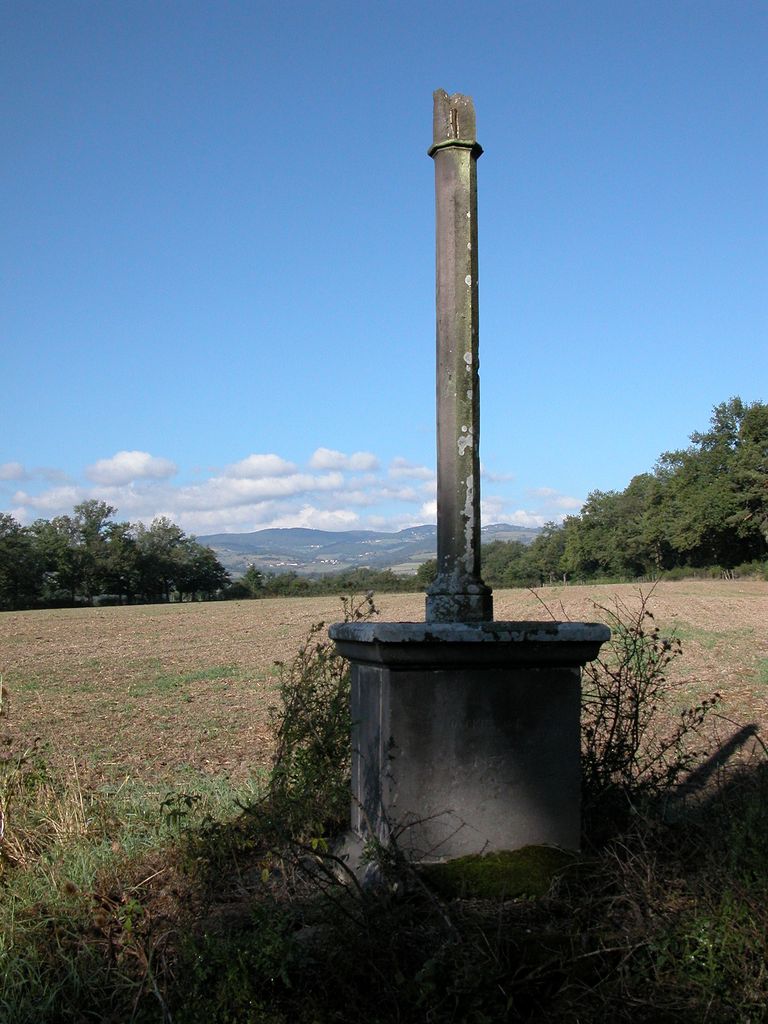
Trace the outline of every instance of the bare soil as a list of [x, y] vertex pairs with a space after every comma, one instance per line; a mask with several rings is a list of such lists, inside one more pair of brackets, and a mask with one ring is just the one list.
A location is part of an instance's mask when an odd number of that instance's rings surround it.
[[[342, 618], [339, 598], [330, 597], [11, 613], [0, 614], [0, 673], [10, 698], [10, 731], [30, 744], [38, 736], [52, 762], [82, 768], [112, 781], [127, 778], [179, 785], [201, 773], [241, 781], [268, 766], [272, 748], [271, 706], [275, 705], [278, 673], [274, 662], [292, 658], [314, 622], [334, 622]], [[768, 583], [753, 581], [697, 581], [658, 584], [648, 604], [664, 633], [674, 632], [682, 638], [684, 657], [673, 666], [681, 706], [720, 691], [723, 731], [749, 722], [768, 728]], [[637, 586], [548, 587], [534, 593], [522, 590], [495, 592], [496, 619], [563, 619], [599, 621], [604, 615], [598, 606], [614, 608], [617, 601], [633, 609], [639, 600]], [[423, 620], [422, 595], [384, 595], [377, 601], [384, 619], [403, 621]]]

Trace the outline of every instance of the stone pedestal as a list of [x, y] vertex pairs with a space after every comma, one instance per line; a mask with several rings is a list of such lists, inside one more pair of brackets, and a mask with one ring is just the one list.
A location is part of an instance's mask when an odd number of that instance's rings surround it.
[[368, 834], [386, 843], [393, 834], [401, 851], [413, 861], [426, 862], [543, 843], [578, 850], [580, 839], [580, 670], [611, 634], [602, 624], [531, 622], [433, 623], [344, 623], [330, 627], [338, 652], [352, 662], [352, 838], [362, 844]]

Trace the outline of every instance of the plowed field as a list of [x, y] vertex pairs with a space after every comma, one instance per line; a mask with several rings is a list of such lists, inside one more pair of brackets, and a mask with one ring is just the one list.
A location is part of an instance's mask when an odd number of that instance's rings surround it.
[[[30, 743], [38, 736], [51, 761], [115, 781], [126, 777], [178, 784], [201, 773], [241, 780], [268, 765], [272, 746], [269, 708], [276, 702], [277, 660], [290, 660], [315, 621], [335, 622], [342, 616], [339, 598], [302, 598], [253, 601], [5, 613], [0, 616], [0, 669], [10, 702], [9, 732]], [[674, 665], [682, 705], [718, 690], [723, 696], [721, 730], [752, 722], [768, 728], [768, 583], [735, 581], [664, 583], [657, 586], [648, 603], [662, 629], [681, 636], [685, 656]], [[595, 604], [612, 607], [617, 599], [634, 608], [639, 591], [633, 586], [570, 587], [496, 592], [496, 619], [541, 619], [550, 617], [541, 602], [558, 618], [595, 621], [603, 616]], [[416, 595], [384, 595], [378, 601], [384, 619], [406, 621], [423, 619], [423, 597]]]

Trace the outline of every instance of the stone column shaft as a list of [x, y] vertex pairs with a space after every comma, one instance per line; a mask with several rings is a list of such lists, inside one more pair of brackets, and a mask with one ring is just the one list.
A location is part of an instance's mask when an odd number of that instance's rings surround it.
[[438, 575], [427, 596], [426, 621], [487, 621], [493, 619], [491, 591], [482, 582], [480, 571], [480, 516], [478, 307], [477, 198], [476, 162], [482, 150], [475, 138], [475, 114], [471, 98], [438, 90], [434, 95], [434, 142], [429, 152], [435, 163], [436, 217], [437, 422], [437, 541]]

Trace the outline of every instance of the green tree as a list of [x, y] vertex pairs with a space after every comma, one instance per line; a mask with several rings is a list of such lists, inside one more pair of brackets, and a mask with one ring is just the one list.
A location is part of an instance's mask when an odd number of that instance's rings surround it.
[[74, 605], [80, 589], [81, 575], [81, 566], [78, 550], [77, 529], [73, 516], [63, 515], [49, 520], [38, 520], [30, 527], [35, 547], [42, 564], [44, 575], [44, 601], [54, 603], [64, 600]]
[[434, 581], [437, 575], [437, 559], [430, 559], [419, 566], [416, 573], [416, 579], [420, 589], [426, 590]]
[[149, 527], [137, 523], [136, 532], [136, 540], [138, 552], [139, 589], [146, 600], [169, 602], [182, 555], [180, 549], [185, 537], [184, 531], [165, 516], [155, 518]]
[[185, 537], [177, 547], [175, 553], [175, 568], [174, 585], [181, 601], [186, 596], [193, 600], [197, 598], [212, 599], [230, 583], [230, 576], [219, 561], [211, 548], [200, 544], [193, 537]]
[[669, 530], [668, 540], [680, 563], [696, 566], [718, 565], [731, 567], [741, 562], [764, 557], [768, 546], [768, 407], [761, 403], [746, 405], [737, 397], [714, 407], [709, 430], [691, 434], [691, 446], [684, 450], [662, 453], [656, 473], [664, 482], [665, 519]]
[[28, 607], [35, 602], [42, 590], [43, 582], [43, 563], [35, 548], [33, 536], [29, 530], [23, 527], [9, 514], [0, 513], [0, 609], [15, 609]]
[[103, 501], [91, 499], [74, 506], [73, 513], [75, 562], [79, 573], [79, 588], [88, 604], [92, 604], [94, 596], [104, 591], [108, 572], [108, 542], [110, 521], [117, 509]]
[[493, 587], [514, 587], [535, 584], [539, 582], [538, 576], [530, 561], [530, 547], [519, 541], [503, 541], [495, 540], [481, 547], [482, 574], [484, 582]]
[[677, 556], [671, 538], [674, 531], [673, 508], [669, 493], [671, 476], [662, 473], [658, 466], [648, 485], [641, 527], [642, 547], [649, 566], [649, 573], [654, 574], [673, 567], [677, 564]]
[[306, 595], [310, 593], [312, 588], [310, 580], [292, 570], [284, 573], [268, 573], [265, 577], [264, 588], [267, 596], [291, 596]]
[[569, 517], [562, 562], [564, 571], [570, 575], [586, 577], [616, 574], [621, 571], [621, 551], [617, 542], [621, 513], [621, 496], [619, 492], [594, 490], [589, 495], [578, 517]]
[[103, 576], [106, 592], [120, 596], [120, 600], [128, 604], [132, 602], [138, 589], [140, 577], [139, 556], [135, 527], [125, 522], [108, 524], [106, 535], [106, 550]]
[[714, 407], [709, 430], [692, 434], [689, 448], [662, 453], [652, 474], [637, 475], [623, 492], [592, 491], [579, 516], [568, 517], [564, 524], [565, 543], [561, 564], [566, 572], [586, 578], [604, 574], [634, 577], [680, 566], [730, 568], [741, 563], [765, 558], [768, 548], [768, 407], [762, 403], [745, 404], [737, 397]]
[[563, 563], [563, 558], [565, 551], [566, 534], [562, 526], [550, 521], [544, 524], [540, 532], [534, 539], [527, 551], [524, 561], [530, 576], [538, 577], [540, 583], [553, 583], [561, 579], [564, 574]]
[[757, 544], [761, 555], [768, 547], [768, 404], [754, 403], [746, 407], [742, 406], [737, 439], [734, 448], [731, 476], [731, 484], [738, 497], [740, 506], [729, 520], [736, 528], [739, 536], [752, 544], [759, 532], [763, 545]]
[[254, 564], [250, 564], [240, 582], [247, 588], [248, 596], [253, 597], [258, 597], [263, 596], [265, 585], [265, 576]]

